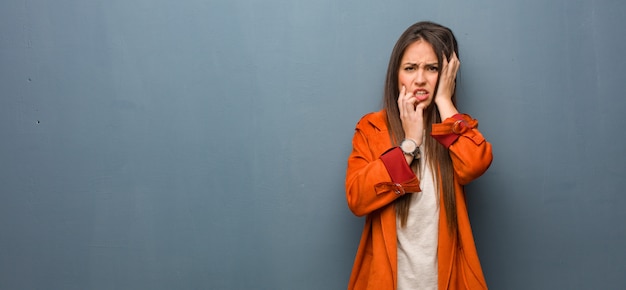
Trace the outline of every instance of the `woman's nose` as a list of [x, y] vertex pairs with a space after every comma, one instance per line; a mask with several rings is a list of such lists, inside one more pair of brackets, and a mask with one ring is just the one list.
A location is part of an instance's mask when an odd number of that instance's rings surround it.
[[424, 84], [426, 80], [424, 74], [422, 70], [418, 70], [416, 73], [414, 81], [416, 85], [420, 85]]

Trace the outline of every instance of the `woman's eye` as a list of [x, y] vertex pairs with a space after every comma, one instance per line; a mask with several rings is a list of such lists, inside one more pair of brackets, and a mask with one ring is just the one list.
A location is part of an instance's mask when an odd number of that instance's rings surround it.
[[438, 67], [434, 66], [429, 66], [427, 69], [430, 71], [436, 72], [438, 71]]
[[415, 68], [411, 66], [409, 67], [405, 67], [405, 71], [411, 71], [415, 70]]

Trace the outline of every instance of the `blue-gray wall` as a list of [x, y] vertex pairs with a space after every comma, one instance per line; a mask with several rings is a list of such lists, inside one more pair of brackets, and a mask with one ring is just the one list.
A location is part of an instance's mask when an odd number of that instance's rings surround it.
[[486, 277], [492, 289], [623, 289], [626, 284], [626, 163], [625, 26], [626, 4], [622, 1], [338, 1], [332, 0], [200, 1], [135, 0], [81, 1], [5, 0], [0, 5], [0, 289], [345, 289], [364, 220], [351, 215], [345, 203], [343, 182], [353, 129], [362, 114], [379, 109], [386, 63], [395, 40], [407, 26], [419, 20], [433, 20], [453, 28], [459, 40], [462, 64], [459, 85], [460, 109], [480, 119], [482, 132], [494, 145], [494, 163], [486, 175], [468, 187], [470, 212]]

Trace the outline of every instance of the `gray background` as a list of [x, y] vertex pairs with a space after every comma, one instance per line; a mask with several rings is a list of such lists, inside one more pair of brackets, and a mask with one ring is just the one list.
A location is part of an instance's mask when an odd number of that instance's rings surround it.
[[343, 183], [354, 125], [363, 114], [379, 109], [386, 65], [394, 42], [406, 27], [419, 20], [432, 20], [451, 27], [459, 40], [462, 65], [458, 84], [460, 109], [480, 119], [482, 132], [494, 146], [494, 164], [483, 177], [468, 187], [470, 213], [486, 277], [492, 289], [624, 289], [626, 265], [625, 122], [626, 42], [624, 35], [626, 4], [620, 1], [286, 1], [193, 1], [140, 0], [81, 1], [5, 0], [0, 5], [0, 289], [345, 289], [364, 219], [353, 217], [346, 206]]

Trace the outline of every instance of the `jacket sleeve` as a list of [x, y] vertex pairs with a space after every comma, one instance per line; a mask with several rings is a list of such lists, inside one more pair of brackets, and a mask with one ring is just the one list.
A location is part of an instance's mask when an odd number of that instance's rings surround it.
[[491, 145], [478, 130], [478, 121], [465, 114], [457, 114], [438, 124], [434, 124], [432, 130], [432, 136], [440, 142], [444, 146], [449, 149], [456, 179], [462, 185], [466, 185], [483, 174], [489, 167], [492, 161], [492, 150]]
[[353, 148], [348, 160], [348, 164], [346, 176], [346, 195], [348, 206], [353, 213], [358, 216], [366, 215], [389, 204], [399, 197], [408, 192], [420, 192], [419, 181], [406, 162], [404, 155], [398, 147], [391, 148], [379, 156], [376, 156], [369, 144], [378, 140], [369, 140], [366, 134], [359, 128], [361, 121], [355, 131], [352, 144]]

